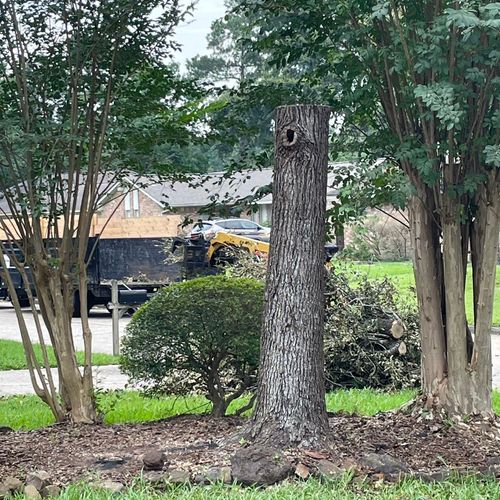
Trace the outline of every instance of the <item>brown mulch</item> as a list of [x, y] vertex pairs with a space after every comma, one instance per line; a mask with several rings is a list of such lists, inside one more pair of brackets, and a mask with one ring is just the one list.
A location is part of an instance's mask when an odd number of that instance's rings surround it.
[[[234, 439], [229, 446], [223, 440], [240, 429], [245, 420], [236, 417], [214, 418], [207, 416], [181, 416], [158, 422], [145, 424], [103, 425], [56, 425], [33, 431], [0, 433], [0, 479], [9, 475], [24, 479], [28, 471], [45, 470], [58, 484], [66, 484], [90, 475], [128, 483], [142, 471], [142, 455], [152, 449], [161, 449], [166, 454], [170, 469], [182, 469], [194, 474], [210, 467], [229, 465], [231, 455], [242, 446]], [[329, 419], [332, 432], [332, 449], [326, 453], [329, 460], [340, 466], [350, 463], [355, 463], [368, 453], [385, 453], [403, 462], [414, 472], [420, 472], [440, 470], [444, 467], [459, 471], [484, 469], [487, 464], [500, 459], [500, 444], [497, 424], [478, 423], [449, 425], [421, 419], [402, 413], [388, 413], [369, 418], [337, 413]]]

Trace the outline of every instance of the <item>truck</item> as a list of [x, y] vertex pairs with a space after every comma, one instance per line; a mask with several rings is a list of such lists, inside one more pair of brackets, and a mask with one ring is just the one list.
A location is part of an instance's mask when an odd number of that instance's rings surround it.
[[[257, 258], [267, 258], [269, 251], [268, 237], [249, 237], [220, 231], [210, 240], [199, 238], [195, 240], [179, 237], [173, 238], [170, 252], [175, 255], [181, 249], [183, 258], [169, 262], [167, 258], [167, 243], [165, 239], [157, 238], [125, 238], [103, 239], [96, 237], [90, 238], [87, 253], [87, 273], [88, 277], [87, 300], [88, 310], [97, 305], [107, 306], [111, 301], [112, 280], [119, 280], [119, 304], [135, 306], [145, 302], [155, 294], [158, 290], [172, 282], [201, 275], [218, 273], [225, 264], [236, 262], [241, 251]], [[29, 300], [22, 278], [18, 270], [12, 265], [7, 269], [14, 283], [21, 307], [29, 307]], [[9, 292], [0, 272], [0, 299], [10, 300]], [[75, 291], [73, 317], [79, 317], [81, 312], [79, 291]], [[339, 248], [334, 245], [325, 245], [325, 262], [329, 261]], [[11, 250], [22, 263], [22, 256], [18, 248]], [[30, 282], [31, 292], [36, 296], [36, 291]], [[29, 269], [25, 269], [30, 281]]]
[[[102, 305], [107, 306], [111, 301], [111, 286], [112, 280], [119, 280], [119, 295], [120, 303], [135, 305], [144, 302], [160, 289], [172, 281], [178, 279], [180, 272], [180, 264], [166, 263], [165, 242], [162, 238], [119, 238], [103, 239], [93, 236], [89, 241], [87, 253], [88, 264], [87, 268], [88, 280], [87, 301], [89, 310], [96, 305]], [[29, 307], [28, 296], [20, 273], [13, 265], [9, 265], [7, 270], [13, 281], [21, 307]], [[0, 271], [0, 299], [11, 300], [4, 277]], [[76, 291], [74, 301], [74, 317], [81, 316], [79, 291]], [[7, 260], [10, 261], [9, 253], [15, 253], [17, 258], [22, 262], [22, 257], [20, 249], [6, 245], [7, 251]], [[36, 291], [29, 277], [29, 269], [26, 268], [31, 291], [36, 297]]]

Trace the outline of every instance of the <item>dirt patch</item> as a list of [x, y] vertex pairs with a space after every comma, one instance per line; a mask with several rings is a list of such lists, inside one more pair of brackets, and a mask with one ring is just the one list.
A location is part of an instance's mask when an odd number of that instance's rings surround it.
[[[23, 480], [28, 472], [41, 469], [47, 471], [55, 483], [66, 484], [90, 475], [127, 483], [140, 474], [143, 467], [142, 456], [152, 449], [164, 451], [166, 469], [184, 470], [194, 477], [198, 473], [211, 467], [230, 466], [230, 458], [242, 445], [232, 440], [230, 445], [224, 445], [225, 439], [240, 428], [245, 420], [236, 417], [216, 418], [205, 416], [182, 416], [154, 423], [105, 426], [101, 425], [85, 426], [56, 425], [35, 431], [2, 433], [0, 437], [0, 477], [13, 476]], [[403, 463], [410, 472], [433, 472], [447, 468], [460, 471], [485, 471], [491, 464], [500, 463], [500, 447], [497, 424], [448, 424], [416, 419], [414, 416], [398, 413], [366, 417], [338, 414], [331, 417], [332, 449], [316, 455], [310, 452], [291, 453], [296, 461], [312, 466], [320, 459], [327, 459], [341, 467], [355, 465], [360, 472], [370, 472], [370, 461], [365, 458], [374, 454], [387, 455]]]

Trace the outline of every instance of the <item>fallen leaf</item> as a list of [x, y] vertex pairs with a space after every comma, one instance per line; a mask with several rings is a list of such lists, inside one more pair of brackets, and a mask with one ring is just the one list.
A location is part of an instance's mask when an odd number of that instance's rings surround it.
[[328, 458], [328, 454], [325, 453], [312, 450], [305, 450], [304, 453], [307, 456], [311, 458], [319, 460]]
[[303, 479], [307, 479], [310, 474], [308, 467], [301, 463], [299, 463], [296, 468], [295, 470], [295, 474], [299, 477]]

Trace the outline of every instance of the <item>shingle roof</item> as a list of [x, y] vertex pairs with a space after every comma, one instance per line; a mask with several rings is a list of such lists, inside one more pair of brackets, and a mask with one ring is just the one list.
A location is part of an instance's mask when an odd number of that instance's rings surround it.
[[[188, 182], [166, 182], [147, 185], [144, 190], [150, 196], [159, 202], [174, 207], [193, 207], [206, 205], [215, 199], [222, 201], [229, 198], [236, 198], [240, 199], [254, 194], [257, 189], [272, 183], [272, 169], [262, 169], [264, 170], [244, 171], [236, 174], [230, 179], [225, 179], [222, 172], [204, 175], [193, 176], [192, 180]], [[267, 195], [259, 201], [263, 203], [270, 203], [270, 195]]]
[[[214, 201], [222, 202], [229, 199], [242, 199], [255, 194], [258, 189], [268, 185], [272, 182], [273, 168], [258, 170], [247, 170], [233, 174], [232, 178], [225, 178], [223, 172], [199, 175], [193, 175], [190, 181], [162, 182], [146, 177], [135, 178], [129, 177], [129, 182], [136, 183], [151, 198], [160, 205], [165, 207], [169, 206], [174, 208], [187, 207], [198, 207], [206, 205]], [[332, 184], [334, 174], [330, 173], [327, 196], [336, 196], [336, 189]], [[261, 204], [270, 204], [272, 200], [272, 194], [266, 194], [256, 203]], [[0, 209], [6, 213], [10, 212], [5, 199], [0, 199]], [[332, 164], [331, 168], [337, 165], [350, 165], [342, 162], [342, 164]]]
[[[223, 172], [194, 176], [190, 182], [168, 182], [147, 184], [143, 178], [144, 190], [148, 195], [159, 203], [168, 205], [175, 208], [184, 207], [197, 207], [207, 205], [215, 199], [222, 201], [226, 199], [242, 199], [248, 196], [254, 195], [259, 188], [269, 185], [272, 181], [273, 169], [269, 168], [260, 170], [246, 170], [235, 174], [229, 179], [224, 178]], [[333, 185], [332, 187], [334, 173], [329, 173], [327, 196], [334, 196], [338, 193]], [[272, 194], [268, 194], [259, 199], [258, 204], [268, 204], [272, 202]], [[332, 165], [350, 165], [345, 163]]]

